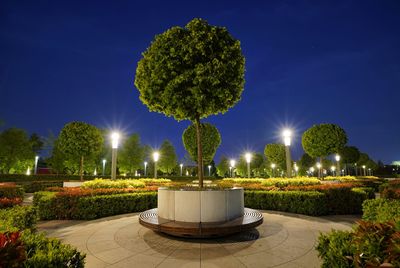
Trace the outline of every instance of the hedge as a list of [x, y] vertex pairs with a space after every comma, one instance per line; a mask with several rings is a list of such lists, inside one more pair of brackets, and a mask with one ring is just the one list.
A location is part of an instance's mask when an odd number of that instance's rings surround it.
[[326, 199], [325, 194], [314, 191], [245, 191], [244, 198], [245, 206], [256, 209], [269, 210], [273, 210], [289, 212], [308, 215], [324, 215], [328, 214], [328, 208], [326, 205]]
[[13, 230], [34, 229], [37, 220], [37, 216], [36, 209], [32, 206], [14, 206], [16, 207], [5, 209], [0, 209], [0, 232], [8, 231]]
[[33, 181], [31, 182], [16, 182], [28, 193], [33, 193], [39, 191], [43, 191], [47, 189], [45, 188], [52, 187], [61, 187], [63, 186], [63, 182], [61, 181]]
[[24, 196], [24, 190], [22, 187], [12, 184], [7, 184], [3, 185], [0, 185], [0, 198], [23, 198]]
[[385, 222], [394, 220], [395, 221], [400, 221], [400, 200], [380, 199], [373, 200], [366, 200], [363, 204], [362, 211], [363, 209], [363, 220], [371, 221], [376, 222]]
[[266, 179], [260, 184], [267, 187], [272, 186], [280, 187], [281, 188], [289, 186], [299, 186], [316, 185], [321, 184], [320, 180], [319, 180], [315, 178], [288, 178], [286, 179], [273, 178], [269, 179]]
[[44, 220], [55, 219], [75, 219], [88, 220], [103, 217], [126, 213], [138, 212], [153, 208], [157, 206], [157, 192], [149, 192], [133, 193], [106, 195], [88, 196], [59, 195], [53, 192], [37, 192], [34, 196], [34, 205], [38, 207], [38, 212], [40, 219]]

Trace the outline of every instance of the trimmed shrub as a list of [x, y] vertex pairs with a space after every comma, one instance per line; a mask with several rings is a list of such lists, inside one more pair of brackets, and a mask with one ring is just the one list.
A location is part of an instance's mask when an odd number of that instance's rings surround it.
[[245, 199], [245, 206], [256, 209], [271, 210], [275, 210], [310, 215], [324, 215], [328, 214], [328, 208], [326, 205], [326, 196], [322, 193], [314, 191], [245, 191], [244, 201]]
[[0, 209], [6, 208], [13, 207], [22, 203], [22, 199], [20, 198], [0, 198]]
[[18, 184], [22, 186], [26, 193], [34, 193], [39, 191], [43, 191], [50, 187], [61, 187], [63, 186], [63, 182], [61, 181], [35, 181], [31, 182], [18, 182]]
[[37, 220], [37, 216], [36, 209], [32, 206], [15, 206], [15, 207], [7, 209], [0, 210], [0, 231], [5, 231], [13, 229], [13, 230], [34, 229]]
[[266, 180], [267, 179], [257, 178], [225, 178], [221, 181], [224, 182], [236, 184], [258, 184]]
[[317, 179], [313, 178], [299, 178], [281, 179], [277, 179], [273, 178], [275, 179], [266, 179], [260, 183], [262, 184], [260, 185], [268, 187], [273, 186], [281, 188], [289, 186], [298, 186], [317, 185], [322, 183]]
[[26, 259], [26, 253], [25, 248], [20, 238], [20, 232], [5, 232], [4, 234], [0, 232], [0, 267], [21, 267], [21, 265]]
[[2, 184], [4, 185], [0, 185], [0, 198], [21, 198], [21, 200], [24, 196], [24, 189], [21, 187], [14, 184]]
[[125, 213], [138, 212], [153, 208], [157, 206], [157, 192], [125, 193], [121, 194], [85, 196], [67, 194], [51, 192], [37, 192], [34, 196], [34, 203], [38, 208], [38, 212], [40, 219], [85, 219], [85, 220]]
[[400, 267], [400, 226], [395, 226], [394, 222], [379, 223], [360, 221], [353, 232], [339, 231], [334, 231], [329, 234], [321, 234], [318, 240], [318, 244], [316, 248], [323, 261], [322, 267]]
[[136, 179], [115, 180], [93, 179], [95, 180], [84, 182], [81, 188], [86, 189], [98, 189], [103, 188], [101, 189], [108, 188], [143, 188], [147, 185], [144, 182]]
[[400, 200], [378, 199], [373, 200], [366, 200], [363, 204], [362, 211], [363, 209], [363, 220], [376, 222], [380, 222], [380, 223], [394, 220], [395, 221], [400, 221]]

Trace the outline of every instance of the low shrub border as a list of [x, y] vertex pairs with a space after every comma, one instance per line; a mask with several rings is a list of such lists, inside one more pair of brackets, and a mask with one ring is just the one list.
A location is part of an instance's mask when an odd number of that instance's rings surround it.
[[14, 184], [2, 184], [4, 185], [0, 185], [0, 198], [23, 198], [24, 196], [24, 189], [21, 187]]
[[384, 199], [380, 199], [370, 200], [366, 200], [363, 204], [363, 220], [371, 221], [376, 222], [385, 222], [394, 220], [395, 221], [400, 221], [400, 200], [396, 200]]
[[127, 193], [107, 195], [91, 195], [83, 196], [77, 195], [63, 194], [52, 192], [38, 192], [34, 194], [34, 205], [37, 206], [40, 219], [44, 220], [55, 219], [75, 219], [88, 220], [103, 217], [126, 213], [139, 212], [156, 207], [157, 205], [157, 192], [149, 192]]

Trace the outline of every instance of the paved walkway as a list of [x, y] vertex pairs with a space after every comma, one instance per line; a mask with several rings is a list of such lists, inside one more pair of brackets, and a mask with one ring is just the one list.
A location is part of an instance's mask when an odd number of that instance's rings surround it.
[[110, 217], [92, 221], [51, 221], [39, 223], [39, 229], [47, 232], [49, 236], [61, 238], [65, 242], [75, 246], [87, 254], [87, 267], [226, 267], [320, 267], [321, 263], [314, 248], [319, 232], [327, 232], [333, 229], [347, 230], [357, 218], [352, 216], [309, 217], [295, 214], [263, 211], [264, 223], [252, 231], [224, 238], [203, 240], [175, 238], [153, 232], [141, 226], [138, 222], [138, 213]]

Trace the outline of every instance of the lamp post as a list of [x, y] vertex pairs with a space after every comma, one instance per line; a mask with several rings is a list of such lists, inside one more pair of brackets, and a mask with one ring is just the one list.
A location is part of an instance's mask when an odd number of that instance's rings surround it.
[[[339, 177], [340, 175], [340, 158], [341, 158], [339, 154], [337, 154], [336, 153], [335, 158], [337, 164], [336, 167], [337, 171], [339, 171]], [[336, 176], [338, 175], [336, 171]]]
[[31, 175], [30, 167], [28, 167], [27, 170], [26, 175], [29, 175], [27, 176]]
[[357, 163], [354, 164], [355, 168], [355, 176], [358, 176], [358, 172]]
[[362, 167], [363, 169], [363, 173], [365, 177], [366, 175], [366, 166], [364, 165]]
[[285, 129], [282, 133], [283, 138], [285, 147], [286, 158], [287, 176], [287, 177], [291, 177], [291, 158], [290, 149], [292, 133], [289, 129]]
[[335, 166], [331, 166], [331, 168], [332, 176], [336, 175], [337, 177], [337, 173], [335, 173], [336, 167]]
[[321, 176], [321, 168], [322, 166], [320, 162], [318, 162], [317, 161], [316, 166], [318, 169], [318, 178], [322, 177]]
[[105, 174], [105, 171], [106, 159], [103, 159], [102, 162], [102, 176], [106, 175]]
[[148, 164], [145, 160], [144, 165], [144, 177], [148, 176], [147, 175], [147, 166]]
[[294, 166], [295, 174], [296, 178], [298, 176], [298, 172], [299, 168], [295, 162]]
[[37, 172], [37, 168], [38, 164], [39, 156], [35, 156], [35, 162], [34, 173], [36, 176]]
[[235, 165], [236, 161], [233, 159], [230, 160], [230, 165], [231, 177], [235, 177], [234, 170]]
[[117, 156], [117, 152], [119, 140], [120, 137], [118, 132], [113, 132], [111, 136], [112, 146], [112, 164], [111, 175], [111, 179], [114, 180], [116, 179], [116, 174]]
[[275, 170], [276, 164], [274, 163], [271, 164], [272, 173], [272, 177], [276, 176], [275, 175], [274, 168]]
[[154, 169], [155, 179], [157, 179], [157, 163], [159, 159], [159, 152], [157, 151], [156, 150], [153, 154], [154, 165]]
[[245, 157], [247, 164], [247, 173], [249, 179], [250, 177], [250, 164], [252, 156], [251, 153], [247, 153], [246, 152]]
[[180, 175], [182, 178], [183, 170], [183, 165], [181, 162], [180, 167]]
[[211, 165], [208, 165], [208, 169], [209, 177], [211, 176]]
[[314, 171], [315, 171], [314, 167], [310, 167], [310, 171], [312, 176], [314, 176]]

